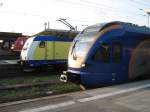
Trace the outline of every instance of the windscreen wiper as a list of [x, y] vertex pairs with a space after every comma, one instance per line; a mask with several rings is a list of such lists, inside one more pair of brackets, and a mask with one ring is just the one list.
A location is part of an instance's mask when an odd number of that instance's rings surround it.
[[77, 58], [76, 51], [75, 50], [76, 44], [78, 40], [76, 40], [73, 46], [71, 51], [71, 55], [73, 55], [73, 59], [76, 60]]

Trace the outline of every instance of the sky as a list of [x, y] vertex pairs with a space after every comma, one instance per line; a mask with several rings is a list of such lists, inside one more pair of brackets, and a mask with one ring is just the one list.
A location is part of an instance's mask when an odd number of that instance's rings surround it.
[[44, 25], [45, 21], [50, 23], [50, 28], [55, 29], [61, 29], [68, 30], [69, 28], [60, 22], [55, 20], [59, 18], [65, 18], [71, 25], [76, 26], [77, 26], [78, 30], [82, 30], [84, 28], [88, 25], [92, 25], [98, 23], [106, 22], [111, 21], [120, 21], [129, 22], [140, 25], [147, 25], [148, 17], [146, 13], [143, 11], [146, 9], [150, 9], [150, 0], [0, 0], [0, 31], [3, 32], [15, 32], [22, 33], [25, 35], [32, 35], [39, 32], [44, 30]]

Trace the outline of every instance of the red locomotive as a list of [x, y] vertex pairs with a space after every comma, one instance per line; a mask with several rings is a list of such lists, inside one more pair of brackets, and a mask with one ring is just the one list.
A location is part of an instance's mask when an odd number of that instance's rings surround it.
[[14, 44], [12, 44], [10, 49], [14, 52], [19, 52], [20, 53], [24, 44], [29, 37], [30, 36], [24, 36], [22, 37], [17, 37], [16, 42], [15, 40]]

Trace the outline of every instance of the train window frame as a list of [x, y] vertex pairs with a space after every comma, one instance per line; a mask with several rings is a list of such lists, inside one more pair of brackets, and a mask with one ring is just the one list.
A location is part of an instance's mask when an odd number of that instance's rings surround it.
[[9, 50], [10, 48], [10, 41], [6, 40], [7, 41], [3, 41], [2, 48], [6, 50]]
[[[101, 43], [99, 47], [98, 47], [96, 51], [92, 57], [92, 60], [104, 63], [109, 63], [110, 61], [110, 44], [105, 42]], [[104, 53], [104, 49], [107, 49], [107, 53], [104, 54], [106, 55], [101, 55]], [[102, 50], [103, 48], [103, 52]]]
[[39, 44], [39, 48], [45, 48], [46, 46], [46, 45], [45, 41], [41, 41]]
[[[122, 59], [122, 50], [123, 50], [122, 44], [120, 42], [114, 42], [112, 43], [112, 61], [113, 63], [120, 63]], [[114, 53], [114, 47], [116, 49], [115, 47], [118, 47], [117, 50], [118, 50], [118, 48], [119, 48], [119, 53], [115, 51]], [[116, 53], [118, 53], [117, 56]], [[119, 47], [118, 47], [119, 46]], [[119, 55], [118, 54], [119, 54]]]

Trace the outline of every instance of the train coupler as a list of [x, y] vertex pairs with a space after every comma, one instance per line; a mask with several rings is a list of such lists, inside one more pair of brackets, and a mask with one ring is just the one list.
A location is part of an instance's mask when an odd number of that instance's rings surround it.
[[67, 71], [63, 71], [63, 72], [60, 76], [60, 81], [65, 83], [68, 82], [67, 73]]
[[79, 74], [75, 74], [67, 71], [63, 71], [63, 72], [60, 77], [60, 81], [63, 82], [67, 83], [66, 82], [80, 83], [81, 82], [80, 79]]

